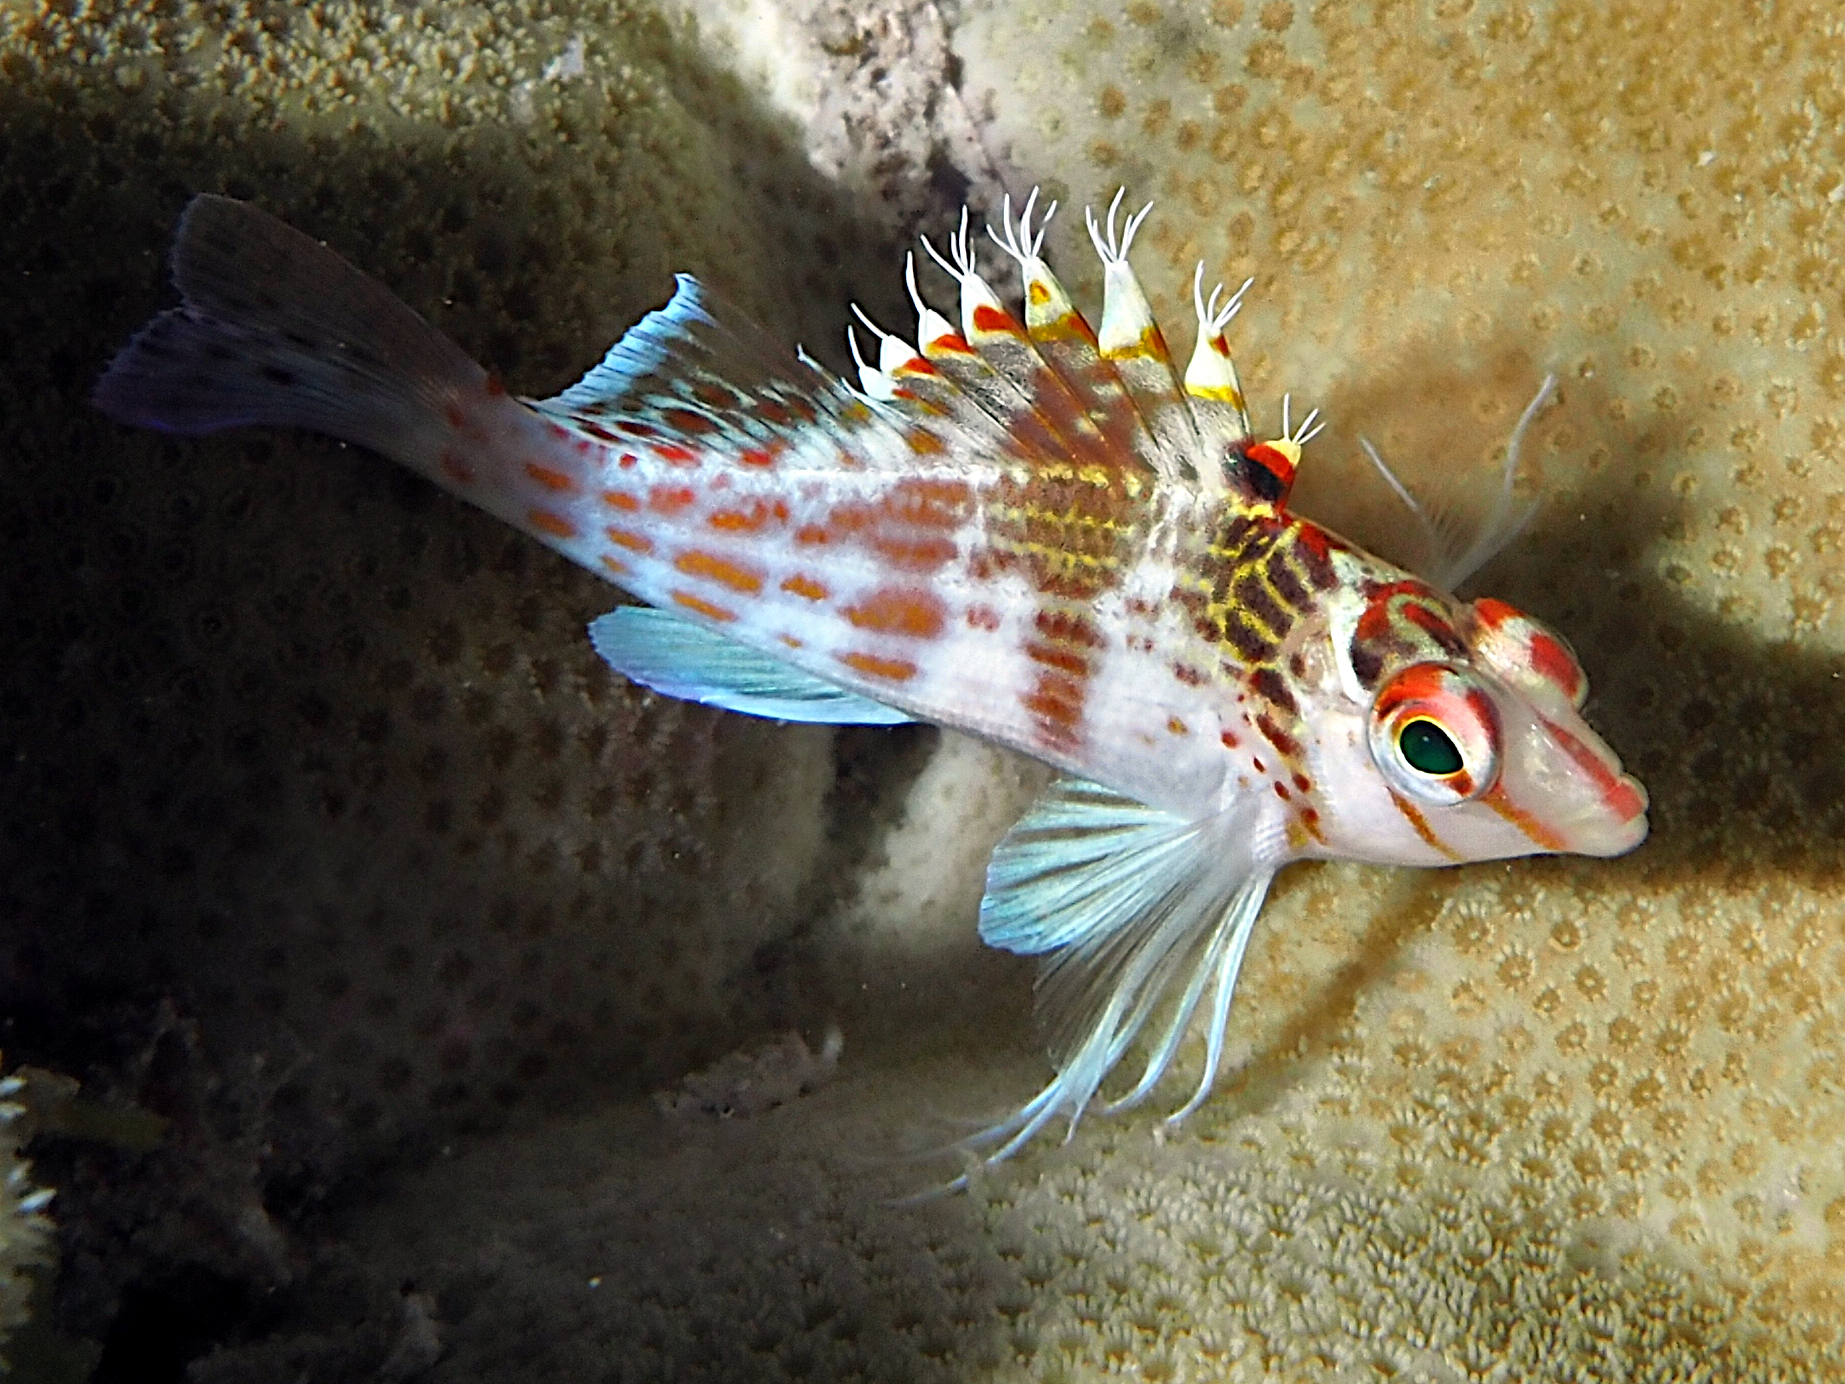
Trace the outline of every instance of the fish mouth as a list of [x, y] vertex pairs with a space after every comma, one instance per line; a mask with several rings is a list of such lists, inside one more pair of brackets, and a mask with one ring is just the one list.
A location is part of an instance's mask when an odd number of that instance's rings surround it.
[[1598, 778], [1596, 782], [1600, 810], [1585, 813], [1567, 829], [1572, 841], [1571, 850], [1579, 854], [1607, 858], [1624, 854], [1641, 844], [1650, 832], [1648, 813], [1650, 798], [1643, 784], [1629, 774], [1615, 773], [1605, 782]]
[[1539, 718], [1555, 744], [1570, 758], [1595, 795], [1597, 811], [1585, 814], [1579, 821], [1588, 840], [1572, 848], [1580, 853], [1602, 856], [1618, 855], [1638, 845], [1648, 834], [1649, 795], [1639, 780], [1624, 772], [1614, 751], [1584, 726], [1581, 736], [1547, 718]]

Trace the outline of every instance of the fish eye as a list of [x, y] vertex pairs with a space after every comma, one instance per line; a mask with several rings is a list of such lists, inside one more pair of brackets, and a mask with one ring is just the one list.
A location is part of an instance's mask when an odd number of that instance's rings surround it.
[[1403, 759], [1410, 767], [1422, 773], [1434, 776], [1449, 776], [1464, 768], [1463, 756], [1451, 737], [1433, 721], [1418, 718], [1405, 723], [1398, 733], [1397, 744]]
[[1373, 762], [1393, 791], [1427, 806], [1452, 806], [1479, 798], [1491, 790], [1499, 777], [1501, 737], [1497, 705], [1486, 684], [1468, 668], [1430, 661], [1404, 667], [1383, 682], [1375, 695], [1367, 725], [1367, 739]]

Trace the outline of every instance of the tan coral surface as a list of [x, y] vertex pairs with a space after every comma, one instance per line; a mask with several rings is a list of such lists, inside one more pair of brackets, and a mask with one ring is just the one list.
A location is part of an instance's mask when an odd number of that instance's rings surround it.
[[[1145, 1111], [1030, 1150], [960, 1199], [896, 1209], [877, 1198], [933, 1174], [865, 1156], [940, 1114], [1006, 1109], [1044, 1077], [1021, 1021], [1028, 977], [972, 947], [971, 881], [877, 886], [803, 946], [826, 952], [793, 1002], [775, 980], [836, 859], [817, 838], [831, 771], [823, 737], [731, 725], [634, 696], [597, 671], [575, 633], [604, 597], [594, 583], [364, 459], [291, 438], [178, 446], [125, 437], [75, 410], [88, 372], [155, 298], [151, 252], [189, 187], [240, 190], [336, 242], [529, 390], [560, 386], [641, 306], [668, 265], [711, 273], [782, 328], [815, 341], [847, 290], [897, 302], [889, 268], [870, 275], [793, 134], [639, 11], [530, 6], [5, 7], [6, 171], [19, 306], [0, 349], [11, 376], [0, 484], [23, 587], [6, 699], [9, 819], [9, 995], [51, 974], [80, 996], [119, 966], [171, 976], [244, 1052], [335, 1129], [503, 1124], [352, 1224], [353, 1244], [436, 1297], [445, 1352], [428, 1379], [599, 1378], [1833, 1378], [1845, 1371], [1845, 807], [1844, 257], [1845, 40], [1828, 5], [972, 4], [949, 10], [964, 99], [1011, 187], [1104, 203], [1119, 181], [1159, 201], [1137, 259], [1178, 337], [1192, 263], [1257, 282], [1236, 332], [1248, 390], [1269, 410], [1292, 388], [1334, 419], [1303, 469], [1300, 503], [1390, 550], [1400, 533], [1355, 452], [1369, 434], [1414, 483], [1469, 492], [1546, 370], [1563, 382], [1532, 449], [1543, 504], [1527, 537], [1479, 583], [1559, 625], [1589, 667], [1595, 719], [1654, 792], [1654, 840], [1628, 860], [1523, 862], [1417, 875], [1340, 866], [1295, 870], [1265, 913], [1231, 1025], [1239, 1070], [1180, 1132]], [[844, 1018], [839, 1078], [759, 1119], [707, 1127], [632, 1104], [542, 1124], [526, 1087], [666, 1084], [767, 1022]], [[953, 773], [920, 784], [891, 859], [967, 858]], [[1070, 210], [1053, 236], [1066, 277], [1091, 302], [1096, 276]], [[938, 948], [883, 944], [900, 910], [928, 920]], [[714, 895], [674, 862], [690, 857], [730, 871]]]

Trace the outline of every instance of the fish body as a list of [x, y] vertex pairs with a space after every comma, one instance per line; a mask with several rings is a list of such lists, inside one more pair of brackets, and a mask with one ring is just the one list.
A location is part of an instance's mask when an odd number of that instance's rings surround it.
[[1239, 302], [1196, 293], [1200, 339], [1181, 375], [1126, 260], [1138, 217], [1088, 226], [1105, 268], [1105, 314], [1092, 331], [1044, 263], [1030, 205], [995, 238], [1022, 271], [1022, 321], [977, 272], [964, 221], [941, 265], [959, 285], [958, 322], [925, 304], [908, 274], [919, 323], [913, 345], [870, 324], [879, 348], [853, 387], [787, 349], [688, 275], [577, 384], [550, 400], [517, 399], [406, 306], [329, 250], [245, 203], [200, 196], [184, 216], [173, 259], [182, 305], [154, 319], [99, 381], [96, 404], [121, 420], [190, 434], [243, 424], [299, 425], [375, 449], [527, 532], [646, 602], [599, 618], [590, 635], [611, 666], [656, 690], [754, 714], [837, 723], [935, 722], [1026, 752], [1068, 774], [1001, 844], [990, 867], [980, 931], [991, 945], [1046, 958], [1038, 994], [1059, 1074], [1035, 1099], [973, 1142], [1000, 1159], [1060, 1114], [1074, 1122], [1130, 1047], [1161, 1016], [1129, 1105], [1154, 1088], [1209, 991], [1206, 1069], [1187, 1112], [1212, 1086], [1238, 968], [1270, 878], [1289, 861], [1317, 857], [1432, 866], [1545, 852], [1621, 853], [1646, 835], [1645, 793], [1580, 716], [1587, 683], [1563, 639], [1500, 601], [1463, 602], [1449, 593], [1519, 527], [1508, 491], [1484, 529], [1465, 545], [1397, 487], [1428, 536], [1435, 570], [1417, 578], [1287, 509], [1288, 490], [1312, 423], [1257, 441], [1223, 333]]

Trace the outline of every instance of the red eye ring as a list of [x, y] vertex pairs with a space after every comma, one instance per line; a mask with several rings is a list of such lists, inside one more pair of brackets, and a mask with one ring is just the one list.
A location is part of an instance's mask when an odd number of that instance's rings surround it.
[[1367, 723], [1367, 743], [1374, 761], [1393, 789], [1430, 806], [1451, 806], [1480, 797], [1494, 786], [1499, 774], [1501, 737], [1496, 706], [1481, 681], [1467, 670], [1443, 663], [1420, 663], [1401, 669], [1379, 686]]

